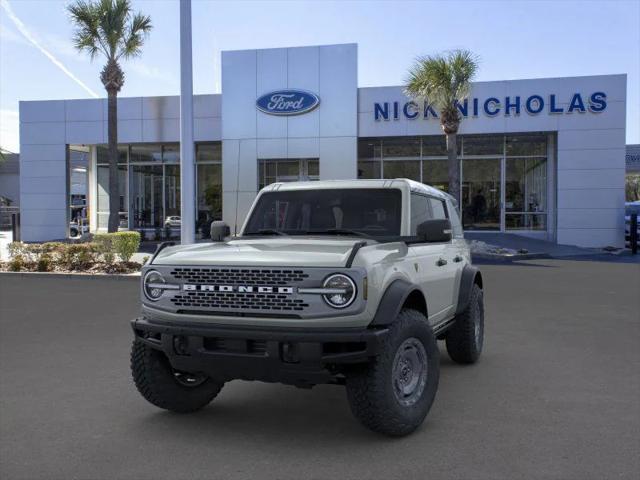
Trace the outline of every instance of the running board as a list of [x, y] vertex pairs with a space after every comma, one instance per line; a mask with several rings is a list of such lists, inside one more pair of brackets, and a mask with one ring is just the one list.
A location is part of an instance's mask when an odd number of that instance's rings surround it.
[[442, 335], [447, 331], [454, 325], [456, 320], [455, 317], [433, 328], [434, 334], [437, 338], [438, 337]]

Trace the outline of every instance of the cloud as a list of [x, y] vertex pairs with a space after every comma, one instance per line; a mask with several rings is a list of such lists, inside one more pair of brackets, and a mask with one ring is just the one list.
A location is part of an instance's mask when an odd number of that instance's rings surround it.
[[11, 152], [18, 152], [19, 148], [19, 115], [17, 111], [5, 109], [0, 109], [0, 147]]
[[39, 50], [43, 54], [66, 75], [94, 98], [100, 98], [100, 96], [92, 90], [83, 82], [77, 77], [59, 60], [43, 46], [40, 43], [21, 20], [16, 16], [11, 7], [8, 0], [0, 0], [0, 4], [7, 14], [9, 18], [18, 30], [32, 46]]

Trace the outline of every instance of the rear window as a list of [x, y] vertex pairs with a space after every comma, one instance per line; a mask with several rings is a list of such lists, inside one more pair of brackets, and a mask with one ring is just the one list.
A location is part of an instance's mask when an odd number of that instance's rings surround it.
[[293, 235], [322, 234], [337, 230], [350, 230], [373, 236], [391, 236], [400, 235], [401, 213], [401, 191], [397, 189], [377, 189], [335, 189], [299, 190], [264, 193], [258, 201], [247, 223], [244, 234], [257, 234], [263, 231], [271, 230]]

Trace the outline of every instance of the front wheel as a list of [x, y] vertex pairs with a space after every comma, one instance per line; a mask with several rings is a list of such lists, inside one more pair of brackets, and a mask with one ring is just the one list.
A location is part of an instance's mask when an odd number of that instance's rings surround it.
[[203, 374], [183, 372], [173, 369], [167, 358], [162, 352], [158, 351], [139, 341], [134, 340], [131, 353], [131, 369], [134, 382], [138, 390], [147, 401], [160, 408], [179, 413], [187, 413], [196, 411], [208, 405], [218, 394], [225, 383], [215, 381]]
[[369, 364], [359, 370], [347, 375], [346, 384], [348, 398], [352, 412], [359, 421], [371, 430], [393, 436], [401, 436], [409, 434], [421, 425], [433, 403], [439, 382], [439, 354], [434, 335], [424, 315], [417, 311], [404, 308], [390, 327], [390, 331], [379, 355]]

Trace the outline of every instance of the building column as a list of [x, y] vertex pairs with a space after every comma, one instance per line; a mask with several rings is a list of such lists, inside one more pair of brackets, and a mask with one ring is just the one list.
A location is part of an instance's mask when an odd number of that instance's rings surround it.
[[181, 244], [193, 244], [195, 240], [195, 204], [196, 200], [195, 189], [195, 151], [193, 125], [193, 90], [192, 67], [192, 43], [191, 20], [191, 0], [180, 0], [180, 116], [180, 151], [181, 195]]

